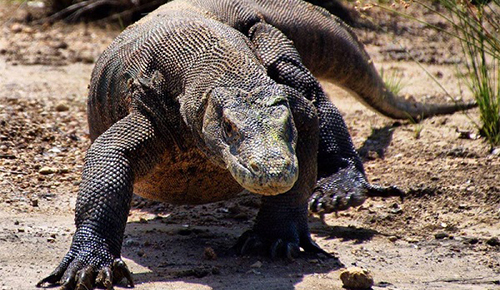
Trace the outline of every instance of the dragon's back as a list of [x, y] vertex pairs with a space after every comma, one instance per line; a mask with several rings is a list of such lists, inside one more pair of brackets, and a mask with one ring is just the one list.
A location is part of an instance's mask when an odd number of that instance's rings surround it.
[[[235, 30], [224, 24], [210, 18], [204, 17], [203, 12], [192, 6], [186, 1], [175, 1], [162, 7], [126, 29], [119, 35], [101, 55], [97, 61], [92, 73], [89, 89], [88, 106], [88, 117], [91, 139], [94, 140], [112, 125], [130, 113], [134, 104], [134, 96], [130, 86], [133, 81], [143, 82], [152, 79], [154, 74], [161, 74], [162, 82], [157, 84], [156, 90], [161, 91], [162, 97], [169, 105], [176, 102], [176, 98], [185, 91], [191, 72], [201, 60], [202, 56], [211, 55], [206, 53], [223, 40], [227, 30]], [[215, 72], [216, 68], [206, 67], [207, 71], [211, 69]], [[142, 100], [150, 104], [155, 100]], [[235, 43], [239, 41], [236, 37]]]

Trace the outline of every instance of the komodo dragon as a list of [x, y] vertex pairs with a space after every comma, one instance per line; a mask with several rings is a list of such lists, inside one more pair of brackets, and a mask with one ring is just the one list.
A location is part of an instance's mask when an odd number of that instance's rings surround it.
[[324, 10], [298, 0], [177, 0], [162, 6], [120, 34], [98, 60], [92, 74], [88, 104], [88, 119], [92, 144], [87, 153], [76, 206], [76, 229], [70, 249], [54, 272], [36, 285], [62, 284], [64, 289], [92, 289], [96, 284], [109, 288], [124, 277], [133, 285], [130, 273], [120, 257], [123, 236], [133, 191], [144, 197], [176, 204], [198, 204], [231, 198], [244, 189], [262, 196], [262, 204], [253, 229], [245, 233], [238, 241], [236, 248], [242, 254], [265, 250], [273, 256], [296, 257], [301, 247], [305, 252], [324, 253], [311, 239], [307, 222], [308, 202], [313, 211], [332, 212], [361, 204], [367, 196], [400, 194], [394, 186], [386, 188], [370, 185], [341, 116], [325, 95], [315, 76], [342, 86], [357, 95], [360, 100], [377, 111], [392, 118], [425, 117], [469, 108], [474, 104], [428, 105], [413, 103], [397, 98], [387, 91], [364, 49], [347, 26]]

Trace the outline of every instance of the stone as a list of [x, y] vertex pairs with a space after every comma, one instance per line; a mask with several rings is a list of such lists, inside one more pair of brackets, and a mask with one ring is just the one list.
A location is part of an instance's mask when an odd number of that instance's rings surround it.
[[341, 272], [340, 277], [344, 287], [350, 289], [370, 289], [374, 284], [373, 277], [369, 270], [358, 267], [350, 267]]

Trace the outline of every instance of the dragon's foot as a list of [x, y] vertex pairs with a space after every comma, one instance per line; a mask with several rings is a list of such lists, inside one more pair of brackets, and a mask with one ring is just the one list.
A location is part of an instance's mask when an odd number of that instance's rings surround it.
[[332, 256], [323, 250], [311, 239], [307, 222], [307, 217], [306, 206], [304, 210], [282, 209], [274, 208], [270, 211], [260, 210], [255, 228], [246, 232], [239, 238], [235, 246], [237, 253], [242, 255], [251, 254], [264, 254], [269, 255], [273, 260], [282, 257], [292, 260], [300, 255], [301, 249], [307, 253], [323, 254], [328, 257]]
[[309, 201], [309, 210], [314, 213], [323, 214], [345, 210], [351, 207], [359, 206], [369, 197], [373, 197], [377, 196], [384, 197], [396, 196], [403, 198], [405, 193], [394, 186], [384, 187], [369, 184], [363, 174], [353, 168], [349, 167], [341, 170], [335, 174], [320, 179]]
[[265, 253], [270, 255], [271, 259], [275, 260], [280, 257], [284, 257], [292, 261], [299, 256], [301, 247], [306, 253], [313, 253], [318, 254], [320, 253], [328, 257], [332, 256], [323, 250], [310, 238], [306, 239], [306, 241], [296, 242], [287, 241], [279, 238], [278, 239], [270, 240], [263, 237], [254, 231], [250, 230], [246, 232], [239, 238], [235, 247], [239, 255], [241, 255]]
[[106, 289], [113, 289], [113, 285], [126, 278], [130, 286], [134, 286], [130, 271], [121, 258], [116, 258], [111, 265], [102, 267], [97, 271], [95, 266], [89, 265], [79, 269], [77, 266], [71, 266], [67, 268], [58, 267], [55, 271], [48, 276], [37, 283], [36, 287], [41, 287], [47, 283], [51, 285], [61, 285], [61, 289], [94, 289], [94, 286], [102, 287]]
[[105, 246], [94, 243], [90, 245], [74, 246], [75, 242], [70, 250], [56, 269], [48, 276], [37, 283], [36, 287], [42, 287], [46, 284], [53, 285], [61, 285], [61, 289], [75, 289], [79, 290], [88, 289], [94, 289], [94, 287], [103, 287], [106, 289], [113, 289], [113, 284], [116, 284], [124, 278], [126, 278], [130, 287], [134, 286], [130, 271], [123, 260], [120, 258], [113, 258], [111, 254], [107, 251]]

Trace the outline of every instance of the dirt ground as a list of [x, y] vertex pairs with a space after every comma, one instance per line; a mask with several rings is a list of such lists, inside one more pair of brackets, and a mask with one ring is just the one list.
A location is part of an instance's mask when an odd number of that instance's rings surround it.
[[[325, 89], [343, 113], [355, 143], [364, 159], [368, 177], [372, 183], [398, 186], [408, 192], [405, 201], [394, 198], [368, 200], [358, 208], [326, 216], [326, 226], [315, 216], [309, 217], [313, 238], [321, 247], [339, 258], [303, 257], [293, 262], [273, 261], [266, 257], [237, 257], [229, 250], [239, 235], [251, 226], [259, 204], [258, 197], [244, 193], [235, 200], [199, 206], [173, 206], [135, 198], [127, 227], [122, 254], [132, 271], [137, 289], [343, 289], [339, 276], [343, 268], [355, 265], [371, 270], [375, 281], [374, 289], [500, 289], [500, 150], [492, 150], [477, 133], [478, 110], [428, 119], [419, 124], [391, 120], [370, 111], [344, 92], [326, 83]], [[94, 60], [120, 31], [107, 25], [77, 24], [32, 25], [25, 22], [31, 17], [25, 10], [3, 1], [0, 9], [0, 289], [34, 289], [37, 281], [52, 271], [68, 249], [74, 229], [73, 214], [84, 154], [89, 142], [85, 115], [87, 87]], [[465, 85], [459, 81], [457, 70], [462, 64], [454, 41], [421, 25], [379, 12], [370, 12], [378, 26], [373, 29], [355, 29], [378, 67], [402, 79], [404, 86], [400, 94], [423, 101], [450, 102], [443, 91], [424, 71], [423, 67], [454, 97], [470, 98]], [[419, 15], [438, 25], [445, 25], [430, 15]]]

